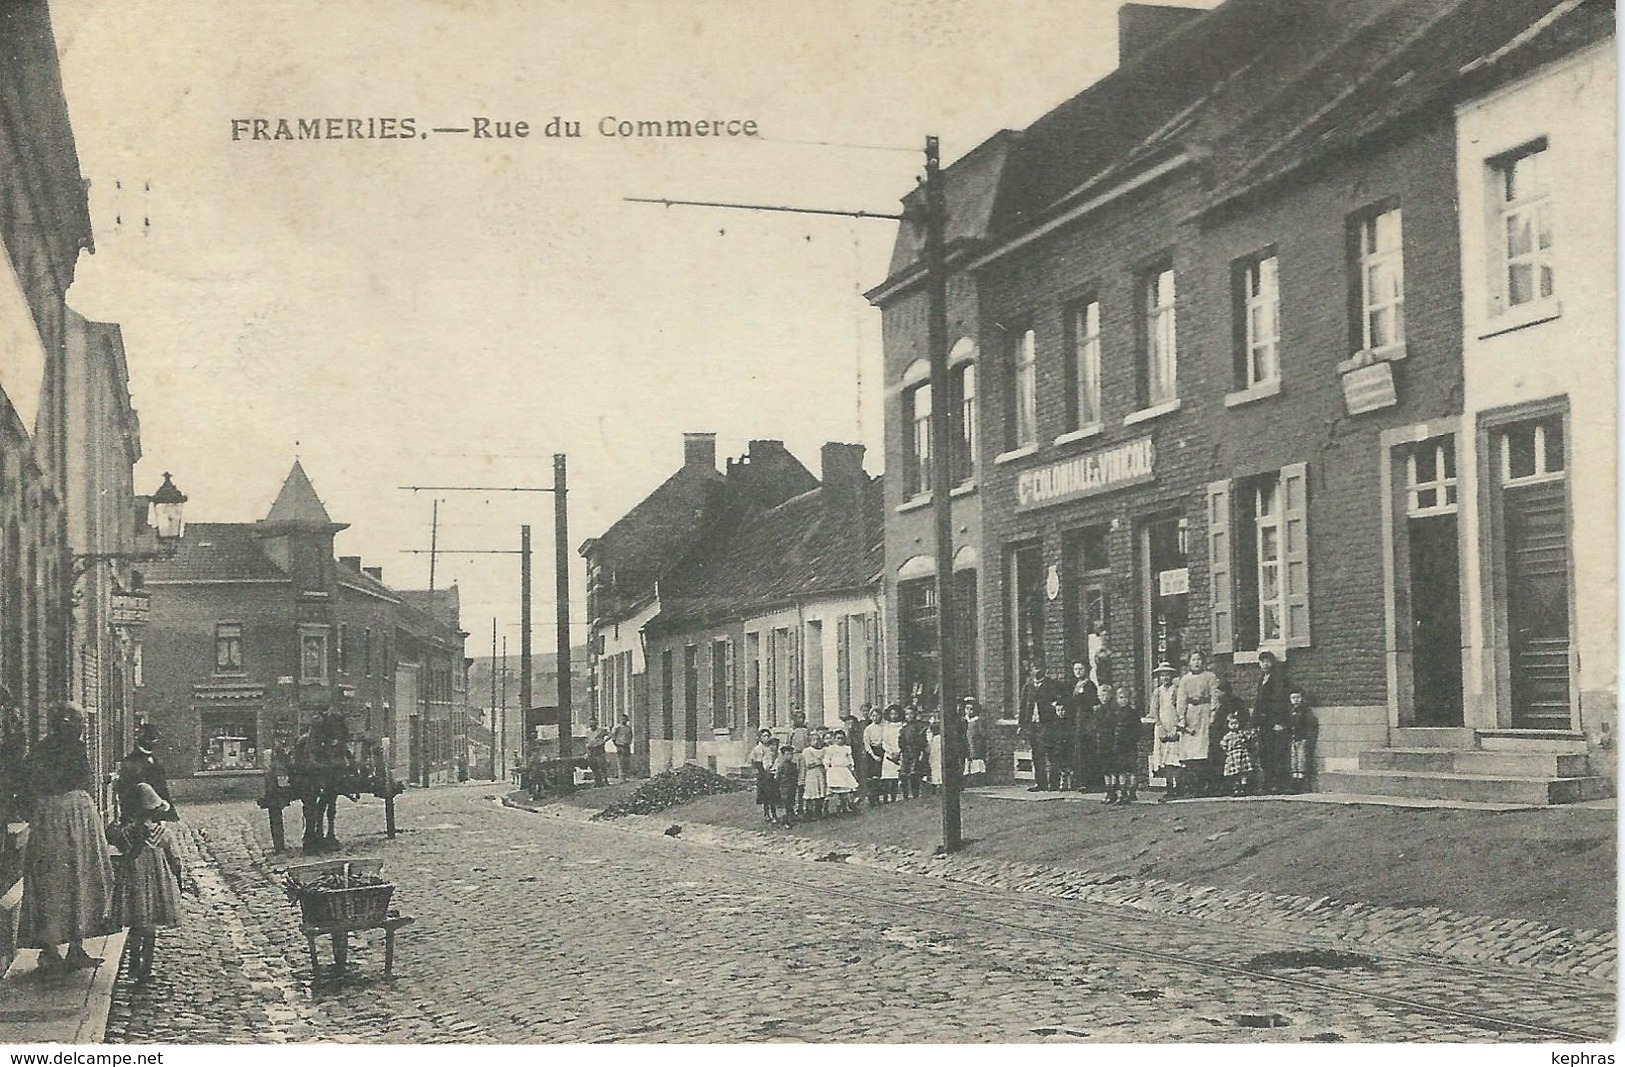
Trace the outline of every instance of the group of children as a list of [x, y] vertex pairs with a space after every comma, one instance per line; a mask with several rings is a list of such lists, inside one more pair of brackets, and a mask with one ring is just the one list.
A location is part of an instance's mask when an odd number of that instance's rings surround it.
[[[1260, 788], [1264, 762], [1260, 749], [1267, 742], [1259, 726], [1254, 724], [1252, 714], [1246, 707], [1223, 713], [1224, 722], [1220, 730], [1219, 746], [1223, 754], [1222, 774], [1226, 788], [1234, 796], [1250, 795]], [[1291, 708], [1286, 722], [1272, 726], [1273, 731], [1285, 733], [1289, 756], [1289, 776], [1294, 792], [1306, 788], [1311, 768], [1310, 746], [1313, 727], [1311, 715], [1302, 689], [1293, 688], [1289, 693]]]
[[767, 821], [788, 824], [797, 812], [815, 818], [828, 815], [831, 800], [835, 801], [837, 814], [857, 810], [854, 802], [858, 789], [855, 761], [845, 730], [820, 728], [810, 730], [803, 726], [796, 728], [806, 735], [806, 745], [797, 752], [793, 738], [782, 742], [767, 729], [762, 730], [749, 758], [757, 774], [757, 800]]

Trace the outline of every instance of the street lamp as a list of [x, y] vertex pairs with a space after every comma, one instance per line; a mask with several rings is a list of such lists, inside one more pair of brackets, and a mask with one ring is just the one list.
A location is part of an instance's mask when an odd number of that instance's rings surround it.
[[150, 499], [150, 509], [151, 521], [160, 545], [166, 547], [173, 547], [184, 534], [184, 506], [188, 498], [175, 486], [170, 473], [166, 471], [163, 475], [163, 483]]

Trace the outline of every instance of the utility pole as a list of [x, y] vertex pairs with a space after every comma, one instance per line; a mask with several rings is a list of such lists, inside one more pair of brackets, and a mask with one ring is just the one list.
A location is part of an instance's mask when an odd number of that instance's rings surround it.
[[506, 747], [507, 709], [506, 705], [508, 672], [507, 667], [507, 640], [504, 636], [501, 643], [502, 647], [501, 656], [501, 685], [500, 700], [502, 727], [502, 736], [497, 740], [502, 756], [501, 773], [498, 779], [505, 781], [507, 777], [506, 756]]
[[566, 457], [563, 453], [553, 455], [555, 524], [557, 636], [556, 634], [559, 735], [559, 759], [571, 759], [573, 744], [573, 722], [570, 621], [569, 612], [569, 572], [567, 510]]
[[497, 618], [493, 617], [492, 626], [490, 693], [489, 709], [490, 713], [488, 725], [492, 740], [491, 767], [493, 779], [497, 779], [496, 728], [497, 702], [497, 672], [498, 626]]
[[429, 568], [429, 590], [432, 594], [436, 587], [437, 538], [438, 524], [438, 497], [433, 502], [431, 533], [431, 542]]
[[943, 725], [943, 765], [945, 781], [940, 791], [943, 851], [952, 852], [962, 848], [960, 797], [962, 766], [951, 672], [953, 649], [953, 560], [951, 494], [953, 483], [953, 442], [948, 364], [945, 240], [946, 206], [942, 190], [938, 137], [929, 136], [925, 147], [924, 210], [926, 277], [928, 296], [928, 357], [931, 388], [932, 509], [934, 530], [939, 712]]
[[521, 634], [519, 690], [522, 731], [533, 702], [532, 686], [531, 603], [532, 591], [530, 525], [521, 525]]
[[710, 201], [627, 197], [627, 201], [653, 204], [893, 220], [923, 228], [925, 280], [928, 297], [928, 358], [932, 405], [931, 448], [934, 458], [931, 499], [935, 540], [934, 554], [940, 711], [943, 723], [945, 784], [941, 790], [943, 850], [950, 853], [962, 847], [960, 799], [963, 755], [954, 719], [960, 711], [954, 705], [950, 674], [955, 639], [951, 627], [952, 543], [951, 402], [947, 363], [947, 326], [946, 201], [941, 186], [939, 138], [928, 135], [925, 146], [925, 172], [922, 184], [923, 209], [899, 214]]
[[[570, 618], [568, 598], [568, 569], [569, 557], [565, 481], [565, 454], [554, 454], [555, 485], [550, 487], [453, 485], [449, 486], [402, 486], [398, 488], [412, 491], [506, 493], [553, 493], [555, 500], [555, 549], [558, 597], [557, 610], [559, 661], [559, 709], [562, 722], [560, 728], [560, 758], [569, 758], [571, 746], [569, 715], [571, 710], [570, 691]], [[529, 708], [531, 697], [530, 526], [521, 526], [521, 592], [522, 620], [520, 698], [525, 710]], [[507, 550], [478, 550], [456, 554], [514, 554]], [[432, 544], [431, 565], [437, 548]]]

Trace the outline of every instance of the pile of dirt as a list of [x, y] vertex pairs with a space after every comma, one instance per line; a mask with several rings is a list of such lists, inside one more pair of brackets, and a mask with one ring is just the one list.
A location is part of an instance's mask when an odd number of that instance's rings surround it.
[[591, 816], [593, 821], [619, 818], [628, 815], [651, 814], [707, 796], [737, 791], [742, 787], [737, 783], [710, 770], [692, 765], [685, 765], [677, 769], [654, 775], [627, 794]]

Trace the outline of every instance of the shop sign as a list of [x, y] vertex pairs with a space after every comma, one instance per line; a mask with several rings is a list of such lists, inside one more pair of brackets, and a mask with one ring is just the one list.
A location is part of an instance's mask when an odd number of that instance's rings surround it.
[[1152, 438], [1148, 436], [1120, 445], [1087, 453], [1023, 472], [1018, 476], [1016, 490], [1018, 509], [1029, 509], [1071, 501], [1154, 480], [1155, 448]]
[[114, 628], [132, 628], [142, 626], [149, 620], [149, 598], [141, 595], [116, 594], [111, 597], [109, 623]]
[[1160, 596], [1166, 596], [1188, 594], [1190, 589], [1189, 576], [1189, 569], [1184, 567], [1161, 571], [1158, 576]]
[[1379, 362], [1354, 370], [1341, 376], [1347, 414], [1356, 415], [1389, 407], [1397, 404], [1397, 394], [1392, 365], [1387, 362]]

